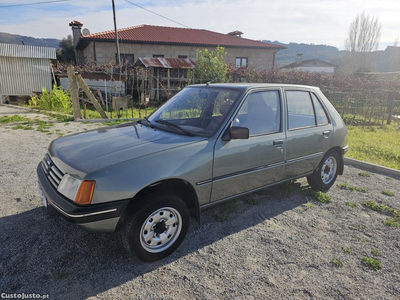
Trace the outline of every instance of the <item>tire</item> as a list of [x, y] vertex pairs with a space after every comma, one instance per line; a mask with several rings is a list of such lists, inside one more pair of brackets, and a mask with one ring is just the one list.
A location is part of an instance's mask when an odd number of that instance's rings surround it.
[[159, 260], [166, 257], [174, 252], [185, 238], [189, 225], [190, 214], [186, 205], [178, 196], [168, 193], [163, 194], [151, 194], [143, 198], [140, 205], [129, 215], [125, 219], [120, 232], [120, 237], [125, 249], [131, 253], [135, 252], [137, 256], [140, 260], [150, 262]]
[[312, 188], [319, 191], [325, 191], [329, 189], [335, 182], [338, 175], [338, 171], [340, 162], [339, 156], [336, 151], [328, 151], [321, 161], [318, 166], [314, 171], [313, 174], [307, 177], [307, 181]]

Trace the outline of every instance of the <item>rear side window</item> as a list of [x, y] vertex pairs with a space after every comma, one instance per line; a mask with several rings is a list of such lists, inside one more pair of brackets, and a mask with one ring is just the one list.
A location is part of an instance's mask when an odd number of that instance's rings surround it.
[[329, 123], [329, 121], [325, 111], [320, 102], [318, 98], [312, 93], [311, 92], [311, 96], [313, 100], [316, 116], [317, 121], [317, 125], [325, 125]]
[[294, 129], [306, 127], [315, 126], [315, 116], [314, 109], [311, 97], [309, 92], [303, 91], [286, 91], [287, 102], [288, 112], [288, 125], [289, 129]]

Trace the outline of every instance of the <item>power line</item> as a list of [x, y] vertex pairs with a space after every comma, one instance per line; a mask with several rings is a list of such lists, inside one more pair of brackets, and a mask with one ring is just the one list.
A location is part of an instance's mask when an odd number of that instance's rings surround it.
[[126, 0], [124, 0], [124, 1], [140, 8], [156, 15], [163, 18], [180, 25], [188, 28], [190, 27], [188, 26], [173, 20], [169, 18], [157, 13], [143, 7], [130, 1]]
[[47, 4], [52, 3], [63, 2], [70, 1], [68, 0], [54, 0], [52, 1], [46, 1], [31, 3], [16, 4], [8, 5], [4, 5], [0, 6], [0, 8], [7, 8], [12, 7], [27, 6], [32, 5]]

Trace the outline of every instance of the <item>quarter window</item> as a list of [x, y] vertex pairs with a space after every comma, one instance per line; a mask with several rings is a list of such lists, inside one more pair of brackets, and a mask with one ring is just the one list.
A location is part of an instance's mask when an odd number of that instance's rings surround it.
[[325, 111], [320, 102], [318, 98], [312, 93], [311, 92], [311, 96], [313, 100], [316, 116], [317, 121], [317, 125], [325, 125], [329, 123], [328, 118]]
[[288, 125], [289, 129], [293, 129], [306, 127], [315, 126], [315, 115], [311, 97], [309, 92], [303, 91], [288, 91], [286, 92], [288, 111]]
[[235, 119], [233, 123], [233, 126], [247, 127], [249, 130], [250, 135], [266, 134], [280, 131], [280, 99], [278, 91], [265, 91], [263, 92], [256, 92], [251, 94], [247, 97]]

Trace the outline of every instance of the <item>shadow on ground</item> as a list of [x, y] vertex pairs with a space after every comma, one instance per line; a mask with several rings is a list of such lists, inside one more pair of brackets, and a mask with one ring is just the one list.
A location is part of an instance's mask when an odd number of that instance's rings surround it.
[[287, 197], [280, 187], [266, 189], [259, 193], [225, 203], [208, 209], [203, 212], [203, 226], [199, 227], [192, 219], [187, 237], [175, 253], [163, 260], [152, 263], [144, 263], [140, 261], [133, 255], [129, 255], [122, 250], [117, 234], [101, 234], [87, 232], [64, 220], [56, 213], [41, 207], [19, 214], [0, 218], [0, 267], [1, 280], [0, 287], [1, 292], [30, 292], [49, 294], [53, 298], [69, 298], [70, 294], [79, 295], [83, 298], [89, 297], [118, 286], [158, 268], [162, 268], [170, 263], [228, 236], [234, 234], [292, 209], [307, 202], [306, 197], [297, 194]]

